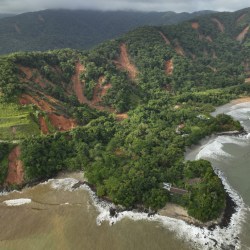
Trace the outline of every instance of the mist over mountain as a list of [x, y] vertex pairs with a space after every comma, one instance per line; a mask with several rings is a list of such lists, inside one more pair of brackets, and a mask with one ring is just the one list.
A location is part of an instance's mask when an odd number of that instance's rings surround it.
[[199, 16], [211, 13], [213, 11], [201, 11], [192, 13], [182, 12], [184, 13], [166, 12], [147, 12], [125, 11], [105, 11], [107, 12], [88, 10], [47, 10], [35, 12], [25, 13], [0, 20], [0, 53], [3, 54], [18, 51], [42, 51], [52, 49], [67, 48], [84, 49], [88, 49], [106, 40], [115, 38], [137, 27], [147, 25], [156, 25], [175, 24]]

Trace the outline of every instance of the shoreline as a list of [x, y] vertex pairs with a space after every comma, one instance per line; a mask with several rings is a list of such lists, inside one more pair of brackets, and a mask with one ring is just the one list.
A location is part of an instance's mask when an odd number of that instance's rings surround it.
[[[226, 205], [222, 215], [217, 219], [209, 222], [203, 223], [199, 221], [188, 215], [185, 208], [173, 203], [169, 203], [163, 208], [157, 211], [150, 211], [143, 207], [133, 207], [135, 208], [125, 210], [120, 207], [113, 204], [111, 200], [107, 197], [98, 197], [98, 200], [107, 202], [116, 207], [109, 211], [111, 216], [117, 216], [118, 213], [126, 211], [132, 211], [148, 213], [148, 216], [151, 216], [155, 214], [163, 215], [164, 216], [181, 220], [189, 224], [197, 227], [206, 228], [212, 231], [217, 225], [221, 228], [226, 228], [230, 224], [232, 217], [237, 210], [238, 205], [236, 203], [230, 195], [226, 188]], [[25, 188], [30, 188], [47, 181], [52, 178], [65, 177], [62, 175], [68, 174], [73, 172], [63, 171], [48, 178], [43, 178], [23, 183], [19, 185], [8, 186], [4, 186], [0, 187], [0, 192], [9, 192], [15, 190], [21, 190]], [[221, 135], [229, 136], [242, 135], [246, 134], [246, 131], [230, 131], [211, 135], [202, 139], [197, 145], [193, 145], [187, 149], [184, 155], [185, 159], [188, 154], [191, 154], [199, 149], [211, 140]], [[229, 108], [235, 105], [242, 103], [250, 103], [250, 97], [243, 97], [234, 100], [227, 104], [216, 108], [217, 109], [226, 106]], [[96, 189], [94, 185], [92, 185], [84, 179], [83, 180], [79, 180], [76, 184], [72, 186], [72, 189], [76, 189], [83, 185], [87, 185], [92, 191], [96, 193]]]
[[250, 102], [250, 97], [248, 96], [243, 96], [245, 97], [241, 97], [233, 100], [229, 103], [227, 104], [238, 105], [236, 104], [246, 103]]

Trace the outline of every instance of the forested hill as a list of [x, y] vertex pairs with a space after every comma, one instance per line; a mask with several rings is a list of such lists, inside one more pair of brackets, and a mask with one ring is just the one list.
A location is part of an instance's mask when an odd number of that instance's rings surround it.
[[[4, 184], [20, 184], [27, 181], [51, 177], [61, 170], [70, 170], [83, 169], [88, 180], [96, 189], [97, 195], [108, 197], [116, 204], [120, 204], [127, 208], [139, 207], [157, 209], [163, 207], [166, 202], [175, 202], [187, 208], [189, 214], [202, 221], [207, 221], [219, 217], [226, 204], [225, 193], [221, 181], [214, 173], [210, 163], [204, 161], [184, 162], [185, 148], [197, 142], [202, 138], [213, 133], [231, 130], [241, 130], [240, 124], [227, 115], [220, 115], [215, 118], [210, 115], [216, 105], [224, 104], [237, 97], [250, 94], [249, 75], [250, 37], [249, 33], [250, 17], [249, 8], [233, 13], [219, 13], [197, 18], [177, 25], [139, 28], [122, 36], [118, 39], [109, 41], [90, 51], [81, 51], [68, 49], [42, 52], [20, 52], [0, 57], [0, 87], [1, 91], [0, 128], [0, 182]], [[163, 182], [171, 183], [175, 187], [183, 189], [182, 195], [172, 194], [163, 188]]]
[[30, 13], [26, 13], [5, 19], [0, 21], [0, 53], [3, 54], [18, 51], [42, 51], [52, 49], [64, 48], [87, 49], [96, 45], [106, 40], [114, 38], [136, 27], [146, 25], [160, 25], [177, 23], [198, 16], [210, 13], [210, 11], [203, 11], [191, 13], [157, 12], [142, 12], [110, 11], [104, 12], [100, 11], [80, 10], [73, 11], [67, 10], [46, 10]]

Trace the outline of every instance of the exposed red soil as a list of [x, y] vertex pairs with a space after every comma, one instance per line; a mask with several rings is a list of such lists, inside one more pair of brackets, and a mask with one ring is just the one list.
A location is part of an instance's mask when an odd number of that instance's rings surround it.
[[122, 114], [117, 114], [116, 116], [117, 120], [123, 120], [128, 118], [128, 114], [126, 113], [120, 113]]
[[109, 111], [109, 109], [105, 107], [99, 105], [103, 96], [105, 95], [108, 90], [112, 87], [111, 84], [103, 85], [105, 78], [104, 76], [100, 77], [98, 83], [95, 87], [94, 89], [93, 98], [91, 101], [87, 99], [84, 95], [84, 86], [85, 86], [84, 82], [82, 82], [80, 78], [80, 74], [85, 70], [84, 66], [77, 62], [76, 67], [75, 73], [72, 79], [73, 85], [73, 89], [77, 97], [79, 102], [83, 104], [84, 103], [88, 105], [92, 108], [94, 108], [100, 110], [105, 110]]
[[199, 29], [200, 26], [198, 22], [192, 22], [191, 25], [192, 28], [196, 30]]
[[242, 42], [244, 39], [249, 30], [250, 26], [249, 25], [245, 28], [244, 29], [236, 38], [237, 41]]
[[89, 100], [85, 97], [83, 93], [84, 85], [81, 81], [80, 76], [81, 73], [85, 71], [85, 67], [82, 64], [78, 63], [77, 62], [75, 69], [75, 73], [72, 78], [73, 86], [73, 88], [79, 102], [81, 103], [85, 103], [89, 104]]
[[[32, 81], [38, 84], [40, 87], [45, 88], [46, 86], [46, 85], [43, 78], [42, 78], [40, 74], [37, 70], [29, 68], [30, 67], [19, 66], [19, 70], [21, 70], [26, 76], [26, 77], [21, 79], [26, 82]], [[32, 80], [34, 72], [37, 75], [35, 79], [33, 79]], [[51, 85], [55, 85], [50, 82], [46, 80], [47, 83]]]
[[178, 55], [185, 56], [185, 53], [183, 49], [180, 45], [179, 42], [176, 42], [176, 45], [175, 50]]
[[61, 106], [61, 103], [56, 99], [51, 96], [45, 94], [44, 95], [41, 91], [40, 94], [47, 98], [49, 101], [51, 103]]
[[216, 18], [212, 18], [211, 20], [215, 23], [216, 23], [219, 30], [220, 31], [224, 33], [225, 29], [224, 25]]
[[245, 14], [241, 15], [236, 21], [237, 24], [242, 21], [247, 14], [246, 12]]
[[245, 83], [250, 83], [250, 78], [246, 78], [248, 79], [245, 79]]
[[130, 61], [126, 45], [125, 43], [122, 43], [120, 47], [120, 52], [121, 50], [120, 57], [117, 62], [116, 60], [115, 62], [118, 68], [119, 68], [128, 72], [130, 79], [135, 80], [138, 73], [138, 71], [135, 65]]
[[166, 61], [165, 66], [165, 71], [167, 75], [172, 75], [173, 73], [174, 67], [172, 58], [171, 60]]
[[[77, 124], [75, 120], [67, 118], [61, 115], [57, 115], [53, 113], [55, 110], [53, 106], [46, 101], [41, 99], [37, 96], [33, 97], [29, 95], [25, 94], [23, 94], [19, 100], [20, 104], [23, 105], [32, 104], [36, 105], [39, 109], [48, 113], [48, 116], [51, 123], [55, 128], [61, 131], [67, 131], [77, 126]], [[41, 129], [44, 134], [48, 134], [49, 130], [44, 119], [45, 118], [39, 118], [39, 121]], [[56, 100], [55, 99], [51, 97], [50, 98], [54, 101]]]
[[52, 125], [57, 129], [60, 131], [67, 131], [72, 129], [76, 127], [77, 125], [76, 121], [72, 119], [67, 118], [61, 115], [57, 115], [53, 113], [49, 114], [48, 115], [48, 116]]
[[[98, 109], [102, 108], [100, 105], [99, 107], [100, 102], [102, 101], [102, 97], [104, 97], [105, 96], [107, 92], [112, 86], [113, 85], [109, 84], [104, 85], [104, 86], [99, 83], [95, 86], [92, 102], [91, 105], [92, 106]], [[104, 108], [103, 106], [103, 110]]]
[[171, 44], [168, 38], [161, 32], [158, 33], [162, 36], [162, 37], [167, 45], [171, 45]]
[[35, 105], [40, 109], [47, 112], [51, 112], [55, 111], [53, 107], [47, 102], [44, 100], [43, 100], [36, 96], [33, 97], [27, 94], [23, 94], [19, 99], [19, 103], [22, 105], [34, 104]]
[[40, 128], [43, 134], [49, 134], [49, 130], [46, 122], [43, 116], [39, 116], [39, 120]]
[[19, 66], [19, 68], [26, 76], [27, 80], [30, 80], [32, 77], [33, 72], [32, 71], [29, 67]]
[[7, 177], [5, 181], [6, 184], [20, 184], [23, 182], [24, 178], [24, 171], [22, 162], [19, 159], [21, 153], [20, 148], [19, 146], [16, 146], [11, 152], [8, 157], [8, 162], [9, 160], [8, 167], [8, 173]]

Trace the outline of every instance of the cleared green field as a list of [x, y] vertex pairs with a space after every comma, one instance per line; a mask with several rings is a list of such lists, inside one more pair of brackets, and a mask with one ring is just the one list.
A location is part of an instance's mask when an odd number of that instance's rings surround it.
[[36, 120], [35, 116], [32, 115], [34, 112], [31, 107], [21, 107], [14, 103], [1, 103], [0, 101], [0, 140], [16, 140], [25, 138], [25, 137], [37, 134], [40, 134], [39, 126]]

